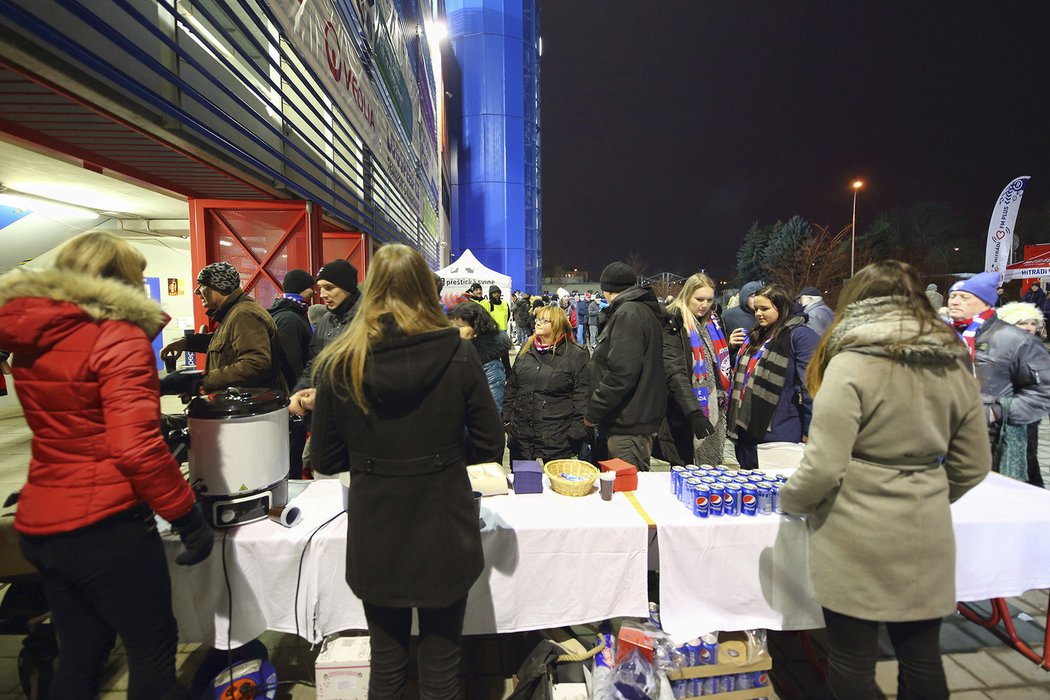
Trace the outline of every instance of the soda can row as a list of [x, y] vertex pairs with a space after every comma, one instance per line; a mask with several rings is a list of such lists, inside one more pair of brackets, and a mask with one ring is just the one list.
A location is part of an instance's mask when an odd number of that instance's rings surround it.
[[710, 696], [742, 690], [747, 690], [769, 686], [768, 672], [760, 671], [703, 678], [683, 679], [670, 682], [674, 698], [685, 698]]

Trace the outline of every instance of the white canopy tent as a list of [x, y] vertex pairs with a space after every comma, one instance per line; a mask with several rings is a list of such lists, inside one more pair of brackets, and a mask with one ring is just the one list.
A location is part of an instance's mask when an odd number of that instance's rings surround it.
[[510, 296], [512, 279], [506, 275], [488, 268], [478, 261], [470, 250], [466, 249], [456, 260], [446, 267], [436, 272], [444, 281], [442, 296], [460, 294], [468, 290], [475, 282], [481, 284], [484, 295], [487, 297], [490, 285], [499, 286], [505, 299]]

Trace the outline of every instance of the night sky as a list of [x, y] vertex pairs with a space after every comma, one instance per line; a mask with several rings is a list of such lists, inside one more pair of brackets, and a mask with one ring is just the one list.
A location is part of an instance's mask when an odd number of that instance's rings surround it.
[[964, 216], [974, 235], [983, 241], [998, 193], [1014, 176], [1031, 175], [1021, 210], [1045, 206], [1050, 193], [1050, 2], [741, 2], [733, 0], [679, 0], [672, 2], [544, 0], [541, 6], [543, 256], [546, 270], [556, 264], [587, 269], [595, 280], [605, 264], [638, 250], [649, 272], [671, 271], [686, 275], [704, 266], [721, 278], [732, 273], [740, 240], [754, 221], [764, 225], [796, 215], [837, 230], [850, 224], [853, 179], [866, 181], [858, 197], [858, 232], [863, 232], [878, 212], [929, 200], [949, 203]]

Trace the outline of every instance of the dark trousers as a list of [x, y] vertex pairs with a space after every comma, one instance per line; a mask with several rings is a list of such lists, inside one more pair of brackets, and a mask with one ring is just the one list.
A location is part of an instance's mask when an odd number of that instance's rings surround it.
[[610, 459], [619, 458], [636, 467], [639, 471], [650, 472], [653, 443], [653, 439], [651, 435], [608, 435], [607, 440], [608, 455]]
[[757, 453], [758, 443], [756, 440], [746, 433], [740, 433], [734, 441], [734, 450], [737, 461], [741, 468], [746, 469], [757, 469], [759, 466]]
[[301, 479], [303, 470], [303, 454], [307, 439], [309, 426], [308, 422], [304, 419], [299, 420], [291, 420], [289, 423], [289, 447], [290, 451], [289, 460], [289, 478], [294, 479]]
[[125, 646], [129, 673], [127, 697], [132, 700], [178, 697], [175, 670], [177, 630], [171, 607], [171, 592], [167, 563], [152, 512], [143, 505], [73, 532], [50, 536], [21, 536], [22, 554], [39, 570], [59, 640], [58, 666], [49, 694], [51, 700], [95, 699], [99, 693], [100, 674], [118, 634]]
[[[834, 696], [839, 700], [872, 700], [883, 696], [876, 691], [875, 670], [878, 655], [878, 638], [879, 622], [864, 620], [840, 614], [824, 608], [823, 610], [830, 646], [828, 658], [828, 684]], [[897, 697], [901, 700], [939, 700], [949, 698], [939, 646], [940, 617], [932, 620], [885, 623], [899, 664]]]
[[[419, 626], [418, 664], [419, 696], [422, 700], [455, 700], [458, 696], [462, 629], [466, 605], [466, 596], [446, 608], [418, 608]], [[369, 700], [399, 699], [403, 696], [409, 657], [409, 649], [412, 615], [412, 608], [387, 608], [364, 602], [364, 610], [370, 635], [371, 651], [371, 670], [368, 695]]]
[[1040, 424], [1038, 421], [1027, 425], [1027, 479], [1028, 483], [1039, 487], [1044, 487], [1044, 484], [1040, 469], [1037, 452], [1038, 448], [1038, 432]]

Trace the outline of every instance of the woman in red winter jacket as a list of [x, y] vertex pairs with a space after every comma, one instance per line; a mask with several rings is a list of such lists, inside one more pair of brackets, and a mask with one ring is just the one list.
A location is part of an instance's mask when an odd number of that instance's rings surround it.
[[61, 644], [51, 697], [67, 700], [97, 697], [100, 672], [118, 634], [125, 647], [129, 669], [128, 698], [178, 698], [175, 676], [176, 625], [172, 612], [167, 564], [154, 518], [154, 511], [173, 524], [187, 549], [176, 558], [178, 564], [194, 564], [208, 556], [214, 540], [190, 489], [165, 445], [160, 429], [159, 386], [150, 340], [164, 326], [164, 313], [143, 292], [144, 257], [131, 245], [105, 232], [86, 232], [61, 247], [52, 269], [17, 269], [0, 277], [0, 347], [13, 353], [12, 366], [19, 400], [33, 434], [32, 457], [15, 519], [23, 554], [39, 570]]

